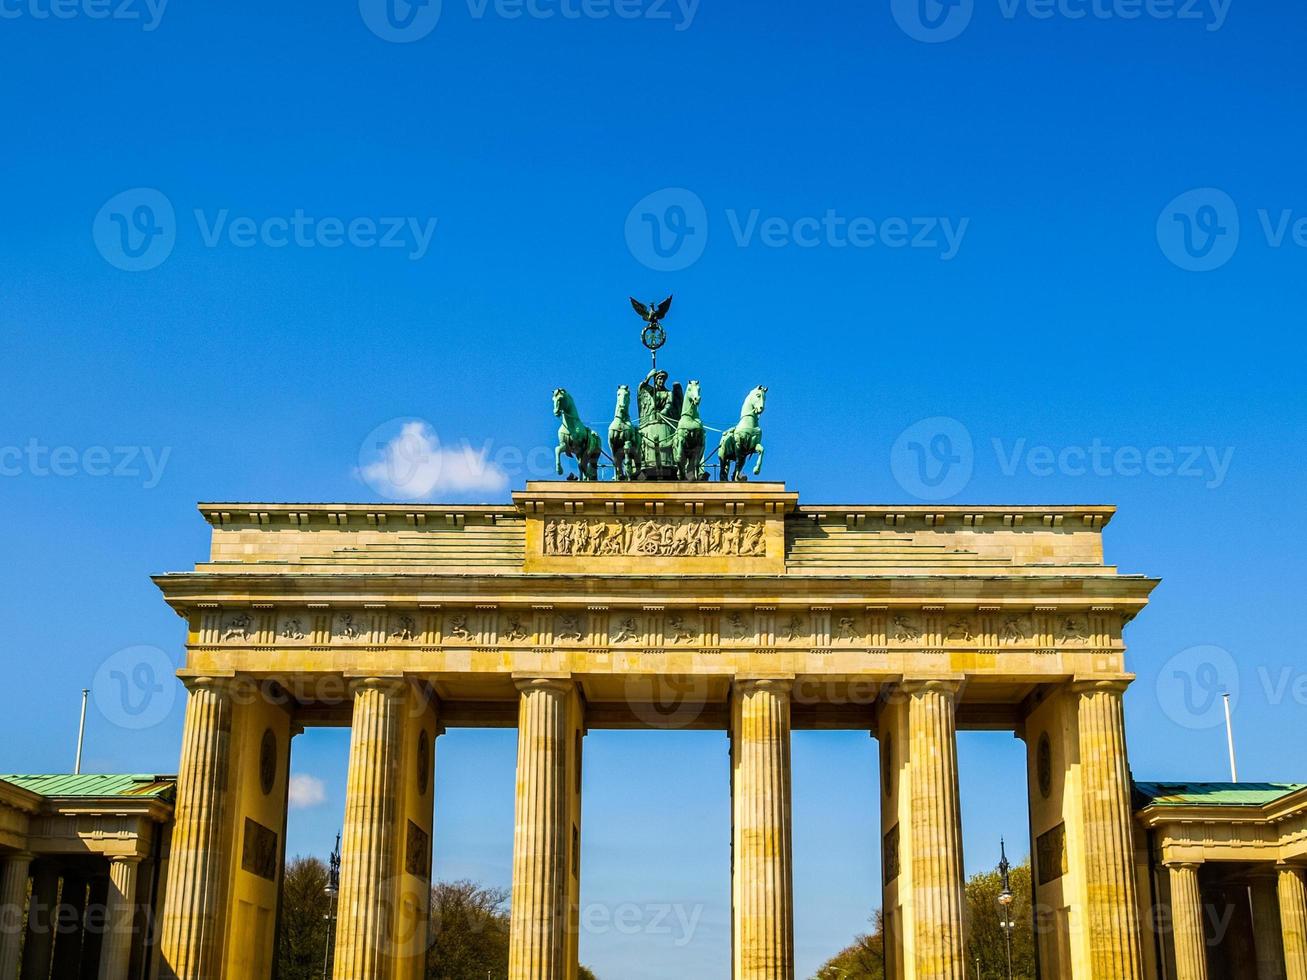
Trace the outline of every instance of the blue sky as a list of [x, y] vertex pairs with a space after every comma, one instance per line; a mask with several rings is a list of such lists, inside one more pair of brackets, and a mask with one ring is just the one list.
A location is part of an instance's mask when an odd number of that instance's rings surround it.
[[[1307, 247], [1302, 46], [1307, 14], [1300, 5], [1151, 0], [976, 0], [959, 3], [596, 2], [447, 0], [434, 6], [113, 0], [0, 0], [0, 297], [0, 497], [6, 544], [3, 712], [9, 737], [0, 770], [59, 770], [71, 766], [78, 694], [118, 651], [145, 645], [178, 659], [183, 630], [147, 578], [201, 559], [208, 529], [193, 509], [197, 499], [372, 500], [393, 489], [358, 474], [407, 418], [450, 453], [421, 486], [440, 499], [504, 499], [553, 442], [550, 390], [569, 386], [590, 421], [606, 423], [617, 382], [636, 383], [646, 364], [625, 296], [678, 295], [662, 360], [677, 378], [703, 381], [705, 419], [721, 428], [753, 384], [769, 385], [766, 476], [787, 480], [809, 502], [837, 501], [1108, 502], [1122, 509], [1106, 533], [1110, 561], [1166, 580], [1128, 634], [1137, 682], [1126, 697], [1132, 763], [1138, 778], [1225, 778], [1227, 766], [1212, 694], [1232, 687], [1242, 777], [1307, 780], [1292, 746], [1307, 723], [1301, 650], [1304, 323]], [[584, 901], [600, 909], [641, 908], [636, 929], [593, 926], [582, 954], [607, 977], [724, 976], [729, 952], [725, 737], [595, 733], [588, 748]], [[865, 923], [877, 899], [875, 744], [859, 733], [804, 733], [794, 740], [799, 969], [809, 971]], [[454, 732], [438, 745], [437, 873], [505, 884], [511, 843], [512, 733]], [[1019, 743], [1007, 736], [966, 735], [962, 742], [968, 868], [992, 866], [999, 836], [1025, 838]], [[88, 729], [88, 769], [172, 771], [176, 765], [182, 706], [162, 699], [157, 725], [125, 729], [97, 704]], [[290, 850], [322, 853], [338, 825], [345, 770], [341, 733], [309, 733], [296, 744], [295, 771], [322, 781], [322, 801], [294, 811]], [[650, 924], [659, 905], [700, 911], [689, 939]]]

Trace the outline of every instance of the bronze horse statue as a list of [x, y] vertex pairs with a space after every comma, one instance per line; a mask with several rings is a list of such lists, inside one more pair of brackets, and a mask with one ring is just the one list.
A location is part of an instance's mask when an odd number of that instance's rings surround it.
[[554, 414], [563, 420], [558, 432], [558, 445], [556, 449], [556, 470], [559, 475], [563, 474], [562, 456], [566, 454], [576, 459], [580, 481], [598, 481], [598, 462], [602, 453], [599, 435], [582, 422], [572, 396], [564, 388], [557, 388], [553, 393]]
[[639, 470], [639, 442], [638, 435], [630, 417], [631, 394], [629, 386], [623, 384], [618, 387], [614, 417], [608, 429], [609, 446], [617, 480], [623, 480], [636, 477]]
[[[744, 470], [749, 458], [756, 453], [758, 458], [753, 470], [755, 476], [760, 473], [764, 452], [761, 440], [762, 431], [758, 421], [765, 408], [767, 387], [758, 385], [747, 396], [742, 407], [740, 420], [737, 425], [723, 432], [718, 449], [720, 460], [719, 478], [724, 481], [729, 479], [747, 480]], [[734, 465], [734, 476], [730, 475]]]

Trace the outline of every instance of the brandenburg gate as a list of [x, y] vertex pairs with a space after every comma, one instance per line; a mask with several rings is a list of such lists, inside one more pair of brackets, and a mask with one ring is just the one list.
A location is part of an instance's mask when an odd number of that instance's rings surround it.
[[880, 846], [889, 976], [962, 980], [964, 964], [963, 865], [956, 732], [967, 729], [1011, 730], [1025, 742], [1042, 977], [1130, 980], [1144, 976], [1141, 930], [1148, 861], [1138, 858], [1121, 704], [1128, 683], [1122, 628], [1145, 606], [1156, 580], [1119, 573], [1102, 554], [1111, 507], [807, 506], [781, 483], [674, 479], [530, 482], [505, 506], [212, 503], [200, 507], [213, 532], [210, 558], [190, 571], [156, 578], [167, 601], [189, 625], [183, 679], [190, 692], [159, 943], [164, 976], [188, 980], [269, 978], [284, 850], [290, 741], [304, 726], [351, 726], [334, 976], [339, 980], [397, 980], [422, 976], [433, 837], [433, 768], [437, 736], [451, 726], [518, 727], [510, 980], [572, 980], [577, 974], [583, 742], [587, 730], [611, 728], [725, 729], [731, 742], [733, 973], [735, 980], [793, 979], [790, 735], [794, 729], [858, 729], [877, 739], [879, 748]]

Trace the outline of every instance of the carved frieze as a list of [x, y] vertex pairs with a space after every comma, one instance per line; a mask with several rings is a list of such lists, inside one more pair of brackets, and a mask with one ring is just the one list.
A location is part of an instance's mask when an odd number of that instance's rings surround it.
[[629, 556], [661, 557], [766, 557], [765, 522], [739, 518], [629, 519], [574, 518], [548, 520], [544, 527], [543, 551], [546, 556], [579, 557]]

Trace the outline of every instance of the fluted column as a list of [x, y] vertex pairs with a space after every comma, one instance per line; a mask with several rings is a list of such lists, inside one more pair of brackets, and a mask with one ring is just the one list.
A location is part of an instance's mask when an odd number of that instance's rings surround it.
[[510, 943], [508, 980], [566, 980], [570, 974], [566, 928], [569, 919], [567, 854], [570, 831], [567, 763], [569, 726], [569, 702], [573, 694], [573, 681], [558, 679], [534, 679], [517, 682], [520, 691]]
[[25, 980], [48, 980], [50, 973], [54, 941], [54, 914], [58, 896], [59, 873], [57, 868], [42, 860], [37, 865], [33, 874], [26, 935], [22, 958], [21, 977]]
[[1257, 965], [1257, 980], [1285, 980], [1283, 951], [1278, 903], [1276, 876], [1267, 865], [1267, 870], [1255, 872], [1251, 882], [1253, 930]]
[[905, 681], [900, 690], [908, 699], [909, 796], [911, 812], [911, 897], [915, 976], [935, 980], [962, 980], [965, 975], [965, 939], [963, 917], [964, 880], [955, 719], [958, 684], [953, 680]]
[[0, 978], [7, 980], [17, 975], [23, 936], [27, 891], [32, 855], [27, 853], [16, 853], [5, 858], [0, 879]]
[[732, 734], [734, 980], [794, 980], [792, 871], [790, 717], [792, 680], [755, 679], [737, 681], [732, 704]]
[[1131, 785], [1126, 749], [1122, 697], [1128, 680], [1102, 680], [1077, 683], [1071, 688], [1078, 698], [1079, 752], [1081, 779], [1081, 816], [1084, 839], [1086, 895], [1085, 924], [1087, 931], [1090, 975], [1125, 980], [1139, 980], [1142, 976], [1139, 917], [1133, 863]]
[[1307, 893], [1301, 873], [1297, 868], [1285, 865], [1278, 868], [1277, 890], [1284, 952], [1286, 980], [1307, 980]]
[[224, 824], [228, 791], [232, 713], [230, 682], [224, 679], [200, 678], [191, 683], [184, 731], [161, 936], [161, 976], [170, 980], [210, 980], [217, 975], [221, 953], [229, 836]]
[[354, 701], [345, 816], [342, 836], [339, 905], [333, 974], [336, 980], [374, 980], [390, 976], [396, 879], [395, 807], [399, 784], [400, 741], [406, 690], [404, 681], [370, 678], [352, 684]]
[[106, 912], [105, 930], [100, 959], [99, 980], [127, 980], [135, 931], [135, 908], [137, 871], [140, 859], [135, 857], [115, 857], [110, 864], [110, 882]]
[[1203, 924], [1201, 895], [1199, 885], [1197, 864], [1177, 862], [1168, 864], [1176, 969], [1176, 980], [1207, 980], [1206, 944]]

